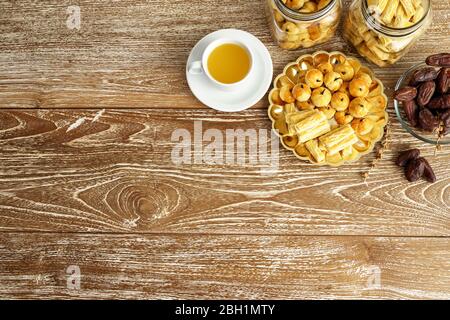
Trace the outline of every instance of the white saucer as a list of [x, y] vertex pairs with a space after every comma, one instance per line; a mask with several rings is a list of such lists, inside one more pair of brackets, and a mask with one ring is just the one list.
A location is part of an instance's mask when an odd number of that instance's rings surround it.
[[217, 87], [209, 80], [205, 74], [200, 74], [196, 75], [189, 73], [186, 66], [186, 75], [188, 84], [192, 92], [200, 102], [208, 106], [219, 111], [232, 112], [241, 111], [247, 109], [257, 103], [265, 94], [271, 85], [273, 74], [273, 66], [270, 54], [262, 42], [254, 36], [244, 31], [233, 29], [224, 29], [212, 33], [206, 36], [197, 43], [191, 52], [186, 65], [188, 66], [195, 61], [201, 60], [203, 52], [210, 42], [222, 38], [235, 39], [245, 43], [252, 51], [254, 56], [253, 67], [248, 79], [242, 86], [232, 91], [225, 91]]

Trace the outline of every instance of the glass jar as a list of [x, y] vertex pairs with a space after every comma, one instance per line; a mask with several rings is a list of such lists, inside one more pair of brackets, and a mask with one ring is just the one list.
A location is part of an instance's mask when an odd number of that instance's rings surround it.
[[385, 67], [393, 64], [405, 55], [409, 49], [415, 42], [425, 31], [431, 23], [432, 19], [431, 6], [430, 0], [413, 0], [409, 1], [389, 0], [354, 0], [350, 6], [349, 11], [344, 23], [343, 32], [343, 36], [349, 43], [355, 47], [359, 54], [366, 58], [369, 61], [381, 67]]
[[266, 8], [271, 32], [275, 40], [282, 49], [293, 50], [300, 48], [308, 48], [318, 44], [324, 43], [333, 37], [338, 26], [342, 9], [341, 0], [316, 0], [312, 1], [296, 0], [267, 0], [267, 4]]

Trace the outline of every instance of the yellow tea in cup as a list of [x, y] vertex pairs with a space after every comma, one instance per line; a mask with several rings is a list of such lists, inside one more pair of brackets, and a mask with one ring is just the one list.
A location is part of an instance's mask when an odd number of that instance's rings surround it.
[[208, 70], [212, 78], [221, 83], [226, 84], [232, 84], [243, 80], [249, 72], [251, 67], [251, 59], [246, 49], [236, 44], [226, 43], [215, 48], [209, 55], [207, 63]]

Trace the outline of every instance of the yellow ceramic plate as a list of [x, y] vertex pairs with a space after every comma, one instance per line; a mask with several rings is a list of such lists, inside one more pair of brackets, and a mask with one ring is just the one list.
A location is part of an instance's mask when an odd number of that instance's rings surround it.
[[[272, 122], [272, 127], [280, 138], [282, 145], [287, 149], [292, 151], [300, 159], [318, 165], [339, 166], [343, 164], [356, 161], [363, 155], [371, 152], [384, 135], [384, 129], [388, 121], [388, 115], [386, 111], [388, 100], [384, 92], [384, 87], [381, 81], [376, 78], [372, 70], [362, 65], [359, 60], [353, 57], [348, 57], [340, 52], [331, 52], [319, 51], [311, 55], [304, 55], [298, 58], [296, 62], [290, 63], [285, 67], [283, 73], [277, 76], [273, 83], [273, 88], [270, 92], [268, 97], [270, 105], [268, 111], [268, 115]], [[346, 125], [351, 127], [357, 137], [351, 140], [352, 145], [347, 145], [344, 150], [331, 151], [322, 143], [324, 138], [317, 137], [310, 142], [306, 141], [300, 142], [299, 134], [288, 125], [289, 119], [293, 114], [312, 108], [303, 106], [297, 102], [291, 103], [286, 102], [280, 97], [280, 93], [287, 90], [286, 88], [292, 88], [295, 84], [304, 82], [304, 76], [309, 69], [316, 68], [325, 70], [331, 66], [335, 72], [338, 65], [346, 65], [352, 67], [354, 75], [352, 79], [358, 77], [365, 77], [370, 84], [369, 93], [365, 98], [369, 103], [369, 113], [362, 118], [352, 118], [348, 109], [344, 111], [349, 120], [347, 124], [336, 122], [336, 116], [326, 116], [332, 131]], [[366, 118], [373, 126], [371, 130], [360, 130], [358, 126], [359, 121]], [[354, 99], [346, 88], [345, 84], [338, 90], [348, 93], [351, 102]], [[285, 119], [289, 113], [288, 120]], [[332, 114], [335, 110], [330, 110]]]

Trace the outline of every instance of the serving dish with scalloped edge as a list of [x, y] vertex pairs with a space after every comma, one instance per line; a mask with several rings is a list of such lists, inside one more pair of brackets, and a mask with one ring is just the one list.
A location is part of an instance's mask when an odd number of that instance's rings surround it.
[[[272, 128], [280, 138], [283, 147], [293, 152], [297, 158], [318, 165], [340, 166], [347, 163], [351, 163], [359, 160], [362, 156], [371, 152], [384, 135], [384, 129], [388, 121], [388, 115], [386, 110], [388, 99], [384, 92], [384, 86], [371, 70], [361, 64], [360, 60], [353, 57], [348, 57], [342, 53], [337, 51], [331, 52], [319, 51], [312, 54], [306, 54], [301, 56], [294, 62], [290, 63], [285, 67], [283, 72], [274, 79], [273, 87], [268, 96], [269, 104], [268, 115], [272, 122]], [[337, 65], [342, 64], [350, 64], [354, 72], [354, 77], [363, 73], [368, 74], [372, 80], [366, 99], [372, 101], [370, 104], [370, 112], [365, 116], [374, 120], [376, 124], [368, 134], [360, 135], [355, 131], [358, 138], [357, 142], [341, 151], [332, 155], [328, 155], [324, 149], [325, 157], [323, 161], [317, 161], [305, 147], [305, 143], [299, 142], [298, 135], [289, 133], [289, 129], [286, 119], [285, 109], [288, 104], [280, 98], [280, 89], [284, 86], [288, 86], [303, 82], [304, 76], [309, 69], [314, 68], [325, 62], [330, 62], [335, 71]], [[328, 119], [332, 130], [345, 125], [339, 124], [338, 124], [334, 118]], [[351, 101], [353, 98], [343, 84], [342, 89], [347, 92]], [[347, 124], [351, 126], [352, 122]]]

